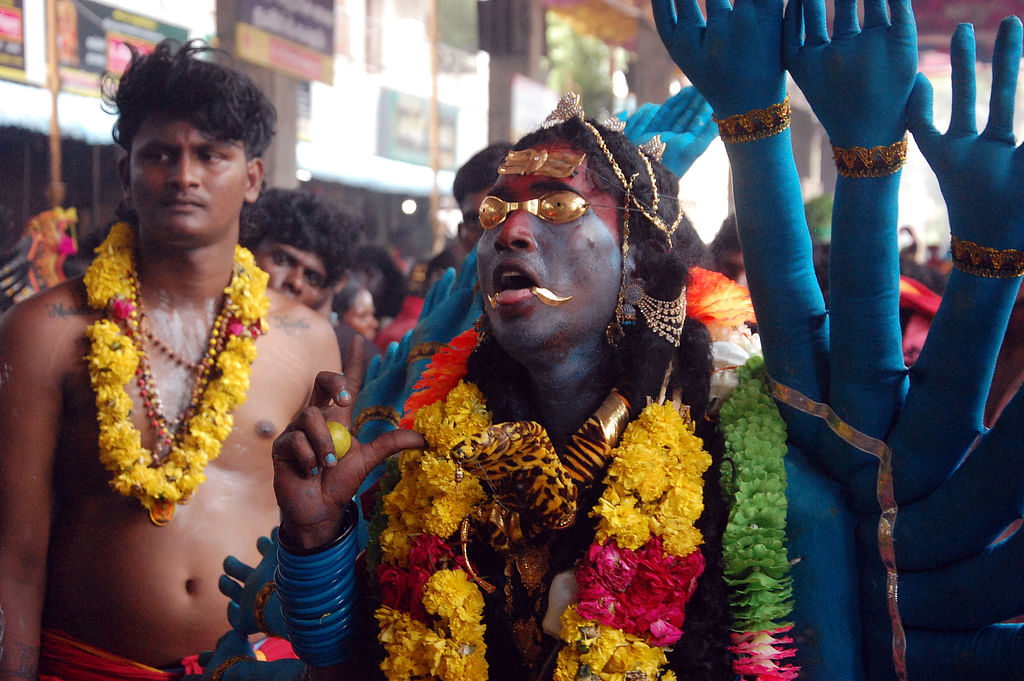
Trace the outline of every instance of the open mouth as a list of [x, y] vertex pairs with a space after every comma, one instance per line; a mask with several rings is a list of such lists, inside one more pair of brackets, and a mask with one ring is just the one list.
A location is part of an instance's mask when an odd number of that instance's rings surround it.
[[500, 268], [494, 272], [493, 289], [496, 292], [486, 297], [492, 308], [496, 308], [500, 305], [507, 306], [514, 305], [530, 298], [531, 294], [529, 290], [537, 284], [533, 277], [520, 267], [513, 265]]
[[497, 288], [498, 293], [509, 290], [514, 290], [529, 289], [537, 284], [527, 275], [517, 271], [505, 271], [499, 276]]

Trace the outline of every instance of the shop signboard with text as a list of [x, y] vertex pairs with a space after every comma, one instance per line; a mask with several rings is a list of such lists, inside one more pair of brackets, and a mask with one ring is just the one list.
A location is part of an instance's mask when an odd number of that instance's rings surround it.
[[60, 63], [61, 88], [67, 91], [92, 96], [99, 96], [102, 75], [106, 72], [119, 77], [131, 59], [130, 45], [141, 54], [151, 53], [160, 41], [167, 38], [183, 43], [188, 40], [188, 31], [183, 27], [168, 24], [137, 13], [88, 0], [57, 0], [58, 51]]
[[[378, 154], [383, 157], [424, 166], [430, 166], [430, 100], [408, 93], [382, 88], [380, 97]], [[438, 114], [439, 169], [455, 170], [455, 148], [457, 117], [458, 112], [454, 107], [441, 105]]]
[[238, 0], [238, 12], [236, 24], [236, 53], [245, 60], [300, 80], [318, 81], [333, 85], [334, 73], [334, 0]]
[[0, 78], [21, 81], [25, 81], [25, 53], [24, 44], [25, 28], [23, 0], [0, 0]]

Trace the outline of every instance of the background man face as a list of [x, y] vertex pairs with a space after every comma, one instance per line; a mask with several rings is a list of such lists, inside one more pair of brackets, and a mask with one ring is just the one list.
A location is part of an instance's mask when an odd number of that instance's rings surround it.
[[460, 208], [463, 217], [458, 227], [458, 239], [466, 252], [471, 251], [476, 244], [483, 232], [479, 220], [479, 209], [481, 201], [489, 192], [489, 188], [468, 194], [460, 203]]
[[270, 275], [269, 286], [295, 299], [310, 308], [317, 309], [328, 303], [333, 291], [328, 284], [326, 269], [321, 257], [314, 253], [295, 248], [286, 244], [264, 241], [258, 247], [255, 254], [257, 264]]

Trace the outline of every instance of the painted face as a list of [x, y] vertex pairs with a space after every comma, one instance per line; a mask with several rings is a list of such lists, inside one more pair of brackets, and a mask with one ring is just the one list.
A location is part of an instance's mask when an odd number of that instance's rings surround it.
[[262, 242], [256, 252], [255, 256], [257, 264], [270, 275], [269, 286], [313, 309], [319, 309], [331, 295], [331, 288], [327, 286], [326, 271], [322, 260], [318, 255], [280, 243]]
[[[532, 175], [503, 175], [490, 192], [492, 208], [505, 215], [503, 220], [490, 220], [492, 227], [485, 230], [478, 243], [478, 274], [486, 310], [499, 343], [517, 360], [543, 349], [566, 352], [604, 342], [605, 329], [615, 310], [622, 271], [617, 214], [614, 199], [591, 182], [583, 164], [572, 177], [561, 179]], [[563, 145], [548, 150], [565, 150]]]
[[343, 315], [343, 321], [369, 340], [373, 339], [376, 334], [379, 324], [375, 316], [375, 311], [372, 296], [368, 290], [363, 287], [355, 296], [350, 307]]
[[188, 245], [201, 244], [217, 237], [234, 233], [236, 239], [242, 203], [257, 200], [262, 180], [262, 160], [247, 159], [242, 143], [209, 139], [188, 121], [161, 116], [152, 116], [143, 122], [132, 141], [131, 154], [121, 163], [120, 170], [125, 195], [138, 214], [141, 234], [160, 241]]

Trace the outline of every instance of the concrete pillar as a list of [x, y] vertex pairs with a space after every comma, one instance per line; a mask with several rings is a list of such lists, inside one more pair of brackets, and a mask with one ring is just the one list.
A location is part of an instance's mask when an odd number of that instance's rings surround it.
[[540, 67], [541, 58], [546, 52], [546, 10], [539, 0], [488, 0], [478, 3], [479, 31], [481, 49], [488, 51], [490, 58], [488, 142], [508, 141], [511, 135], [512, 85], [514, 76], [519, 73], [536, 80], [544, 80]]

